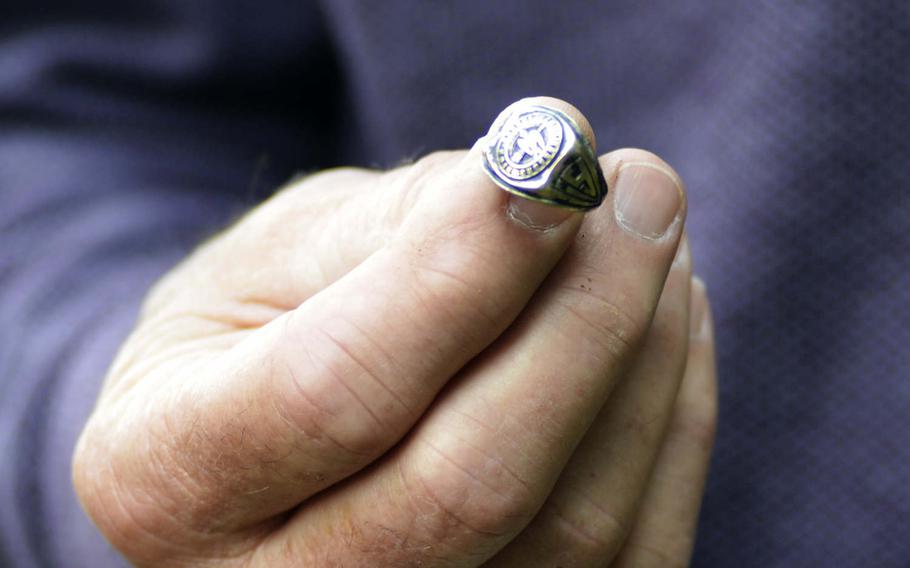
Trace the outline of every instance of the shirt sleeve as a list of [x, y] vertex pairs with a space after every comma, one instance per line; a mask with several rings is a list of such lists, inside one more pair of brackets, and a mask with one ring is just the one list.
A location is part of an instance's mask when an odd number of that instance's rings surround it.
[[333, 165], [339, 78], [318, 14], [307, 2], [234, 0], [118, 2], [94, 0], [86, 2], [5, 3], [0, 9], [0, 457], [0, 566], [119, 566], [125, 563], [109, 548], [80, 509], [70, 483], [70, 459], [75, 440], [90, 411], [108, 365], [131, 326], [147, 288], [204, 237], [265, 196], [297, 170]]

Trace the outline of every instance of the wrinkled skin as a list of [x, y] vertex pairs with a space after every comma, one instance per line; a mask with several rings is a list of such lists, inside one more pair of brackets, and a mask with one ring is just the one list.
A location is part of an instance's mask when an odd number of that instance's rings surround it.
[[[601, 207], [584, 215], [528, 202], [496, 189], [480, 168], [480, 149], [438, 153], [389, 172], [335, 169], [295, 182], [197, 250], [150, 291], [135, 330], [122, 347], [75, 452], [74, 484], [85, 509], [112, 545], [139, 566], [687, 566], [717, 420], [713, 328], [704, 287], [692, 274], [692, 259], [684, 234], [685, 200], [682, 182], [660, 158], [640, 150], [617, 150], [599, 158], [612, 190]], [[633, 191], [647, 194], [659, 186], [677, 192], [668, 229], [659, 235], [637, 233], [617, 205]], [[580, 113], [559, 100], [540, 101], [564, 109], [594, 138]]]

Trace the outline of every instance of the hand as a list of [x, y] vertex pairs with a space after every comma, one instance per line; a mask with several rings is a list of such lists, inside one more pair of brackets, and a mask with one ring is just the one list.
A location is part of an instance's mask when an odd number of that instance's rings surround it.
[[[485, 178], [478, 149], [435, 154], [387, 173], [348, 169], [322, 172], [286, 189], [199, 249], [153, 288], [133, 333], [115, 361], [74, 455], [74, 484], [85, 509], [106, 537], [133, 563], [149, 566], [522, 566], [687, 565], [713, 436], [715, 401], [712, 330], [704, 287], [692, 281], [690, 255], [682, 235], [686, 201], [679, 177], [657, 157], [641, 150], [619, 150], [600, 158], [613, 190], [600, 208], [584, 216], [509, 196]], [[573, 116], [592, 140], [590, 125], [562, 101], [545, 100]]]

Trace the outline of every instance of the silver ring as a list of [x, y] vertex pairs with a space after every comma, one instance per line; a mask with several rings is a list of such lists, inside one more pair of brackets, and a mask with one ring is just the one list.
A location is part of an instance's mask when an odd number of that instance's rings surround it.
[[599, 206], [608, 192], [608, 187], [594, 151], [574, 120], [560, 110], [548, 106], [529, 104], [521, 101], [508, 107], [497, 117], [483, 141], [483, 167], [495, 184], [507, 191], [525, 198], [570, 209], [588, 210]]

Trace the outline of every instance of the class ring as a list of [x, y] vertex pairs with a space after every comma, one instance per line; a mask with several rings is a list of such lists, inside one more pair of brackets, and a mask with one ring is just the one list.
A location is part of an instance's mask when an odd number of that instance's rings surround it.
[[574, 210], [588, 210], [599, 206], [609, 190], [593, 148], [573, 119], [561, 111], [548, 106], [519, 101], [506, 108], [497, 118], [482, 141], [484, 169], [496, 185], [509, 192], [528, 199]]

